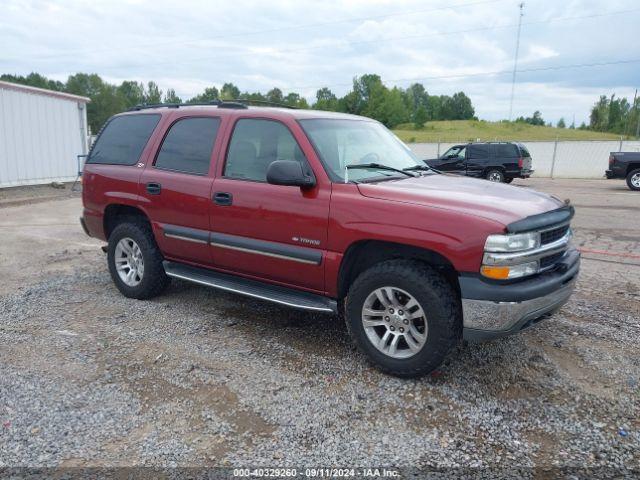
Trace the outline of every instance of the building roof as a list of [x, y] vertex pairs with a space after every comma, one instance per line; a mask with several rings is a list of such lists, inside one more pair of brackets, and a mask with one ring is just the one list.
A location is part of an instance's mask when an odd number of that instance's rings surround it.
[[0, 81], [0, 89], [5, 89], [19, 91], [32, 94], [39, 95], [49, 96], [66, 100], [77, 102], [87, 103], [91, 101], [90, 98], [57, 91], [39, 88], [2, 81]]

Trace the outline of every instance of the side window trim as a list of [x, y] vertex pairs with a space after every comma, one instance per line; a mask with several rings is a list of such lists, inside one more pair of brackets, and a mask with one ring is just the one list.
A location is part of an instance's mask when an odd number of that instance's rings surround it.
[[226, 175], [225, 172], [227, 165], [230, 150], [235, 132], [239, 122], [243, 120], [252, 120], [273, 122], [282, 125], [289, 133], [303, 156], [304, 161], [303, 168], [313, 172], [309, 161], [292, 130], [285, 123], [278, 119], [263, 117], [239, 116], [228, 126], [229, 134], [225, 135], [228, 139], [225, 151], [220, 153], [222, 153], [221, 178], [232, 180], [267, 184], [267, 180], [260, 180], [249, 178], [243, 178]]
[[[158, 170], [177, 173], [187, 175], [201, 176], [204, 177], [209, 176], [212, 168], [216, 164], [215, 160], [216, 146], [220, 138], [224, 136], [221, 130], [223, 126], [222, 117], [218, 116], [202, 115], [185, 115], [172, 120], [167, 126], [162, 137], [157, 146], [153, 155], [153, 161], [151, 162], [151, 167]], [[175, 125], [184, 120], [195, 119], [199, 118], [204, 119], [214, 119], [219, 121], [215, 138], [212, 147], [209, 159], [209, 166], [206, 172], [202, 173], [196, 172], [192, 172], [164, 167], [156, 165], [160, 153], [166, 139]]]

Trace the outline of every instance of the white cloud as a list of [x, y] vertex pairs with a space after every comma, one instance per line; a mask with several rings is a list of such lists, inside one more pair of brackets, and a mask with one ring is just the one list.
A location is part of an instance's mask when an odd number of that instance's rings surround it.
[[[114, 0], [106, 3], [77, 0], [46, 1], [4, 0], [0, 28], [0, 43], [3, 47], [0, 72], [26, 74], [34, 71], [62, 80], [76, 71], [95, 72], [110, 80], [156, 81], [163, 89], [174, 88], [181, 97], [191, 97], [206, 87], [232, 81], [242, 90], [294, 89], [312, 100], [316, 88], [327, 85], [340, 96], [350, 88], [352, 77], [366, 73], [379, 73], [388, 85], [408, 86], [412, 79], [421, 79], [430, 93], [447, 94], [462, 90], [470, 95], [480, 118], [497, 119], [507, 117], [511, 75], [478, 75], [484, 72], [505, 71], [512, 69], [518, 13], [516, 0], [498, 0], [458, 7], [470, 1], [459, 0], [453, 6], [440, 0], [372, 0], [308, 2], [291, 0], [198, 2], [163, 0]], [[587, 119], [589, 108], [600, 94], [630, 95], [640, 73], [640, 64], [582, 69], [562, 69], [525, 73], [527, 69], [640, 57], [635, 36], [640, 7], [636, 0], [573, 0], [566, 2], [545, 0], [527, 3], [523, 20], [518, 80], [514, 109], [515, 115], [529, 115], [538, 108], [548, 121], [575, 116], [578, 122]], [[611, 12], [637, 9], [620, 15], [570, 19]]]

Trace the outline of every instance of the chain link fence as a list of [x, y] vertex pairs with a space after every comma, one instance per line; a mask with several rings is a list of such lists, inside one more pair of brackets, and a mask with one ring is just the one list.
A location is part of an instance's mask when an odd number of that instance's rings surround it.
[[[602, 178], [608, 166], [608, 160], [610, 152], [626, 151], [640, 152], [640, 141], [621, 140], [617, 141], [532, 141], [522, 142], [530, 152], [532, 159], [532, 167], [535, 171], [533, 176], [545, 178], [576, 178], [593, 179]], [[422, 159], [435, 158], [454, 145], [469, 143], [466, 141], [452, 143], [413, 143], [408, 145], [417, 156]]]

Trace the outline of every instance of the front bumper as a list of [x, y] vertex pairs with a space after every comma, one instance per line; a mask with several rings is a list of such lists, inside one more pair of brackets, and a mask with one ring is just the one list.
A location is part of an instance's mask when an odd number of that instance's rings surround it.
[[525, 281], [509, 284], [491, 283], [478, 277], [461, 277], [460, 281], [462, 298], [463, 320], [463, 339], [473, 341], [481, 341], [517, 333], [535, 324], [545, 316], [557, 310], [567, 302], [574, 289], [580, 265], [579, 253], [572, 249], [556, 271], [544, 273]]

